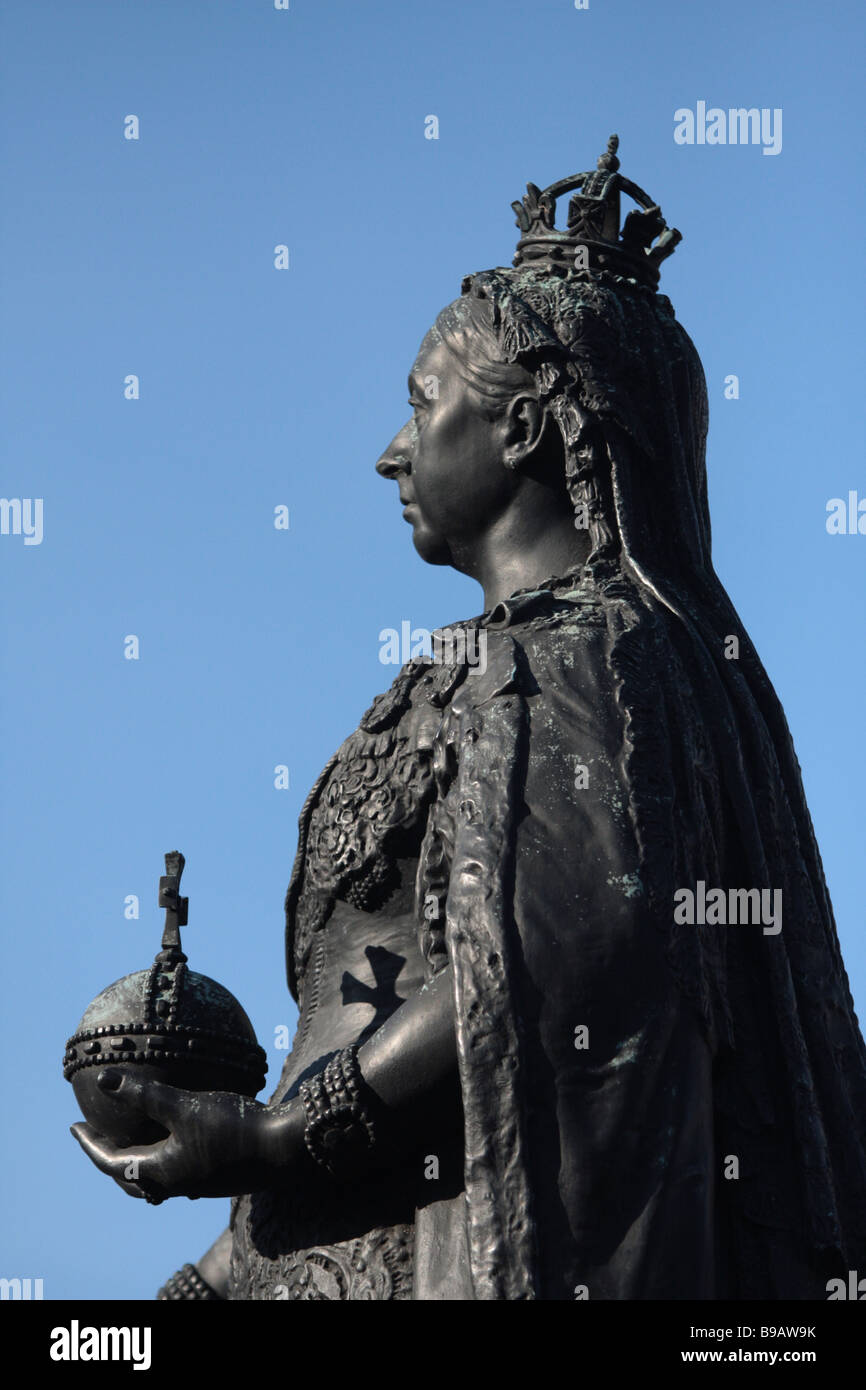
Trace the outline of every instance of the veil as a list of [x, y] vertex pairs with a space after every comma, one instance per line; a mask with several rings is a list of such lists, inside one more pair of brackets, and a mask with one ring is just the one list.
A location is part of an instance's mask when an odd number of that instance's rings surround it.
[[[678, 985], [698, 1012], [715, 1053], [714, 1098], [719, 1156], [738, 1158], [740, 1179], [720, 1184], [722, 1242], [738, 1282], [730, 1297], [814, 1297], [815, 1277], [842, 1273], [866, 1258], [866, 1054], [842, 961], [829, 896], [792, 742], [780, 701], [713, 565], [706, 476], [707, 392], [700, 358], [664, 295], [607, 271], [525, 266], [481, 272], [464, 279], [462, 300], [437, 322], [447, 342], [468, 318], [473, 332], [473, 379], [523, 367], [560, 431], [575, 523], [589, 530], [591, 549], [583, 577], [595, 590], [610, 633], [609, 659], [622, 723], [622, 754], [644, 888]], [[720, 888], [781, 890], [783, 929], [772, 936], [750, 926], [680, 925], [674, 921], [674, 893], [702, 881]]]

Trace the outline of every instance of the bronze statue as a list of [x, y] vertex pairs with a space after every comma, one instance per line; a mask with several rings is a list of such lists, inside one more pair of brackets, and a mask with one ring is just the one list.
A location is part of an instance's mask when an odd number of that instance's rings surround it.
[[[301, 1011], [293, 1049], [268, 1105], [228, 1092], [188, 1092], [108, 1066], [98, 1084], [169, 1131], [156, 1145], [121, 1150], [87, 1125], [74, 1130], [92, 1160], [136, 1197], [233, 1196], [231, 1227], [205, 1257], [170, 1280], [160, 1297], [251, 1299], [824, 1299], [827, 1280], [866, 1265], [866, 1061], [793, 748], [780, 703], [712, 565], [705, 471], [706, 389], [698, 355], [657, 286], [659, 263], [680, 240], [644, 191], [619, 176], [615, 136], [595, 172], [529, 192], [516, 208], [521, 235], [514, 266], [471, 275], [425, 337], [409, 381], [413, 411], [376, 466], [396, 484], [420, 556], [478, 579], [486, 611], [450, 632], [474, 637], [443, 660], [411, 659], [326, 766], [302, 808], [298, 853], [286, 901], [288, 982]], [[572, 191], [566, 230], [555, 229], [555, 198]], [[620, 230], [620, 193], [639, 203]]]

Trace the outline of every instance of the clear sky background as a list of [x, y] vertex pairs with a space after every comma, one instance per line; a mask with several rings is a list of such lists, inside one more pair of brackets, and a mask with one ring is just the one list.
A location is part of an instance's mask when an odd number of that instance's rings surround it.
[[[229, 1202], [135, 1203], [92, 1167], [67, 1133], [78, 1109], [60, 1070], [63, 1045], [90, 999], [115, 978], [150, 964], [161, 935], [156, 889], [166, 849], [185, 852], [190, 965], [229, 986], [248, 1010], [276, 1077], [275, 1029], [296, 1019], [284, 980], [282, 902], [295, 851], [297, 814], [312, 780], [395, 670], [379, 664], [379, 630], [407, 621], [427, 629], [480, 611], [480, 592], [470, 580], [419, 561], [393, 486], [373, 473], [374, 462], [407, 415], [405, 379], [424, 331], [467, 273], [510, 261], [518, 234], [510, 207], [529, 179], [541, 185], [593, 165], [612, 130], [620, 134], [623, 172], [652, 193], [685, 240], [663, 269], [663, 285], [705, 361], [711, 404], [709, 459], [716, 565], [778, 689], [795, 738], [856, 1003], [866, 1012], [864, 925], [864, 536], [827, 535], [826, 502], [866, 488], [863, 448], [863, 10], [858, 0], [729, 0], [722, 6], [682, 0], [498, 0], [295, 0], [282, 12], [269, 0], [5, 0], [2, 19], [2, 495], [44, 499], [43, 543], [1, 535], [3, 869], [1, 1276], [43, 1277], [45, 1297], [149, 1297], [178, 1265], [197, 1258], [224, 1226]], [[674, 111], [698, 104], [783, 109], [783, 149], [675, 144]], [[127, 374], [140, 377], [140, 400], [123, 398]], [[290, 507], [290, 530], [273, 529], [277, 505]], [[140, 920], [123, 917], [128, 894], [141, 897]], [[289, 246], [290, 269], [274, 269], [275, 245]], [[724, 399], [725, 375], [739, 376], [740, 399]], [[139, 117], [140, 139], [124, 139], [124, 117]], [[141, 659], [124, 659], [124, 638], [135, 634]], [[289, 767], [289, 789], [274, 788], [276, 765]], [[424, 138], [428, 115], [439, 117], [439, 140]]]

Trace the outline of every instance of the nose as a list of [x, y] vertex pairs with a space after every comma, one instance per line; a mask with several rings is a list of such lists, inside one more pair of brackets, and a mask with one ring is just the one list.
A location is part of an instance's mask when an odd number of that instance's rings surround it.
[[408, 457], [397, 453], [386, 453], [380, 458], [375, 466], [377, 471], [383, 478], [395, 480], [409, 472], [410, 467]]
[[411, 463], [406, 438], [406, 429], [404, 428], [393, 439], [375, 465], [376, 470], [383, 478], [394, 480], [409, 473], [411, 468]]

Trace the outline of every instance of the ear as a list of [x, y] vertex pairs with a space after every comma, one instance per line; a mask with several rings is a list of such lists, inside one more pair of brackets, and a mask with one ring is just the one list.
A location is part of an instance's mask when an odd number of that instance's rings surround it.
[[517, 394], [507, 407], [504, 420], [505, 432], [504, 465], [511, 470], [517, 471], [537, 448], [545, 428], [546, 415], [537, 398], [529, 394]]

